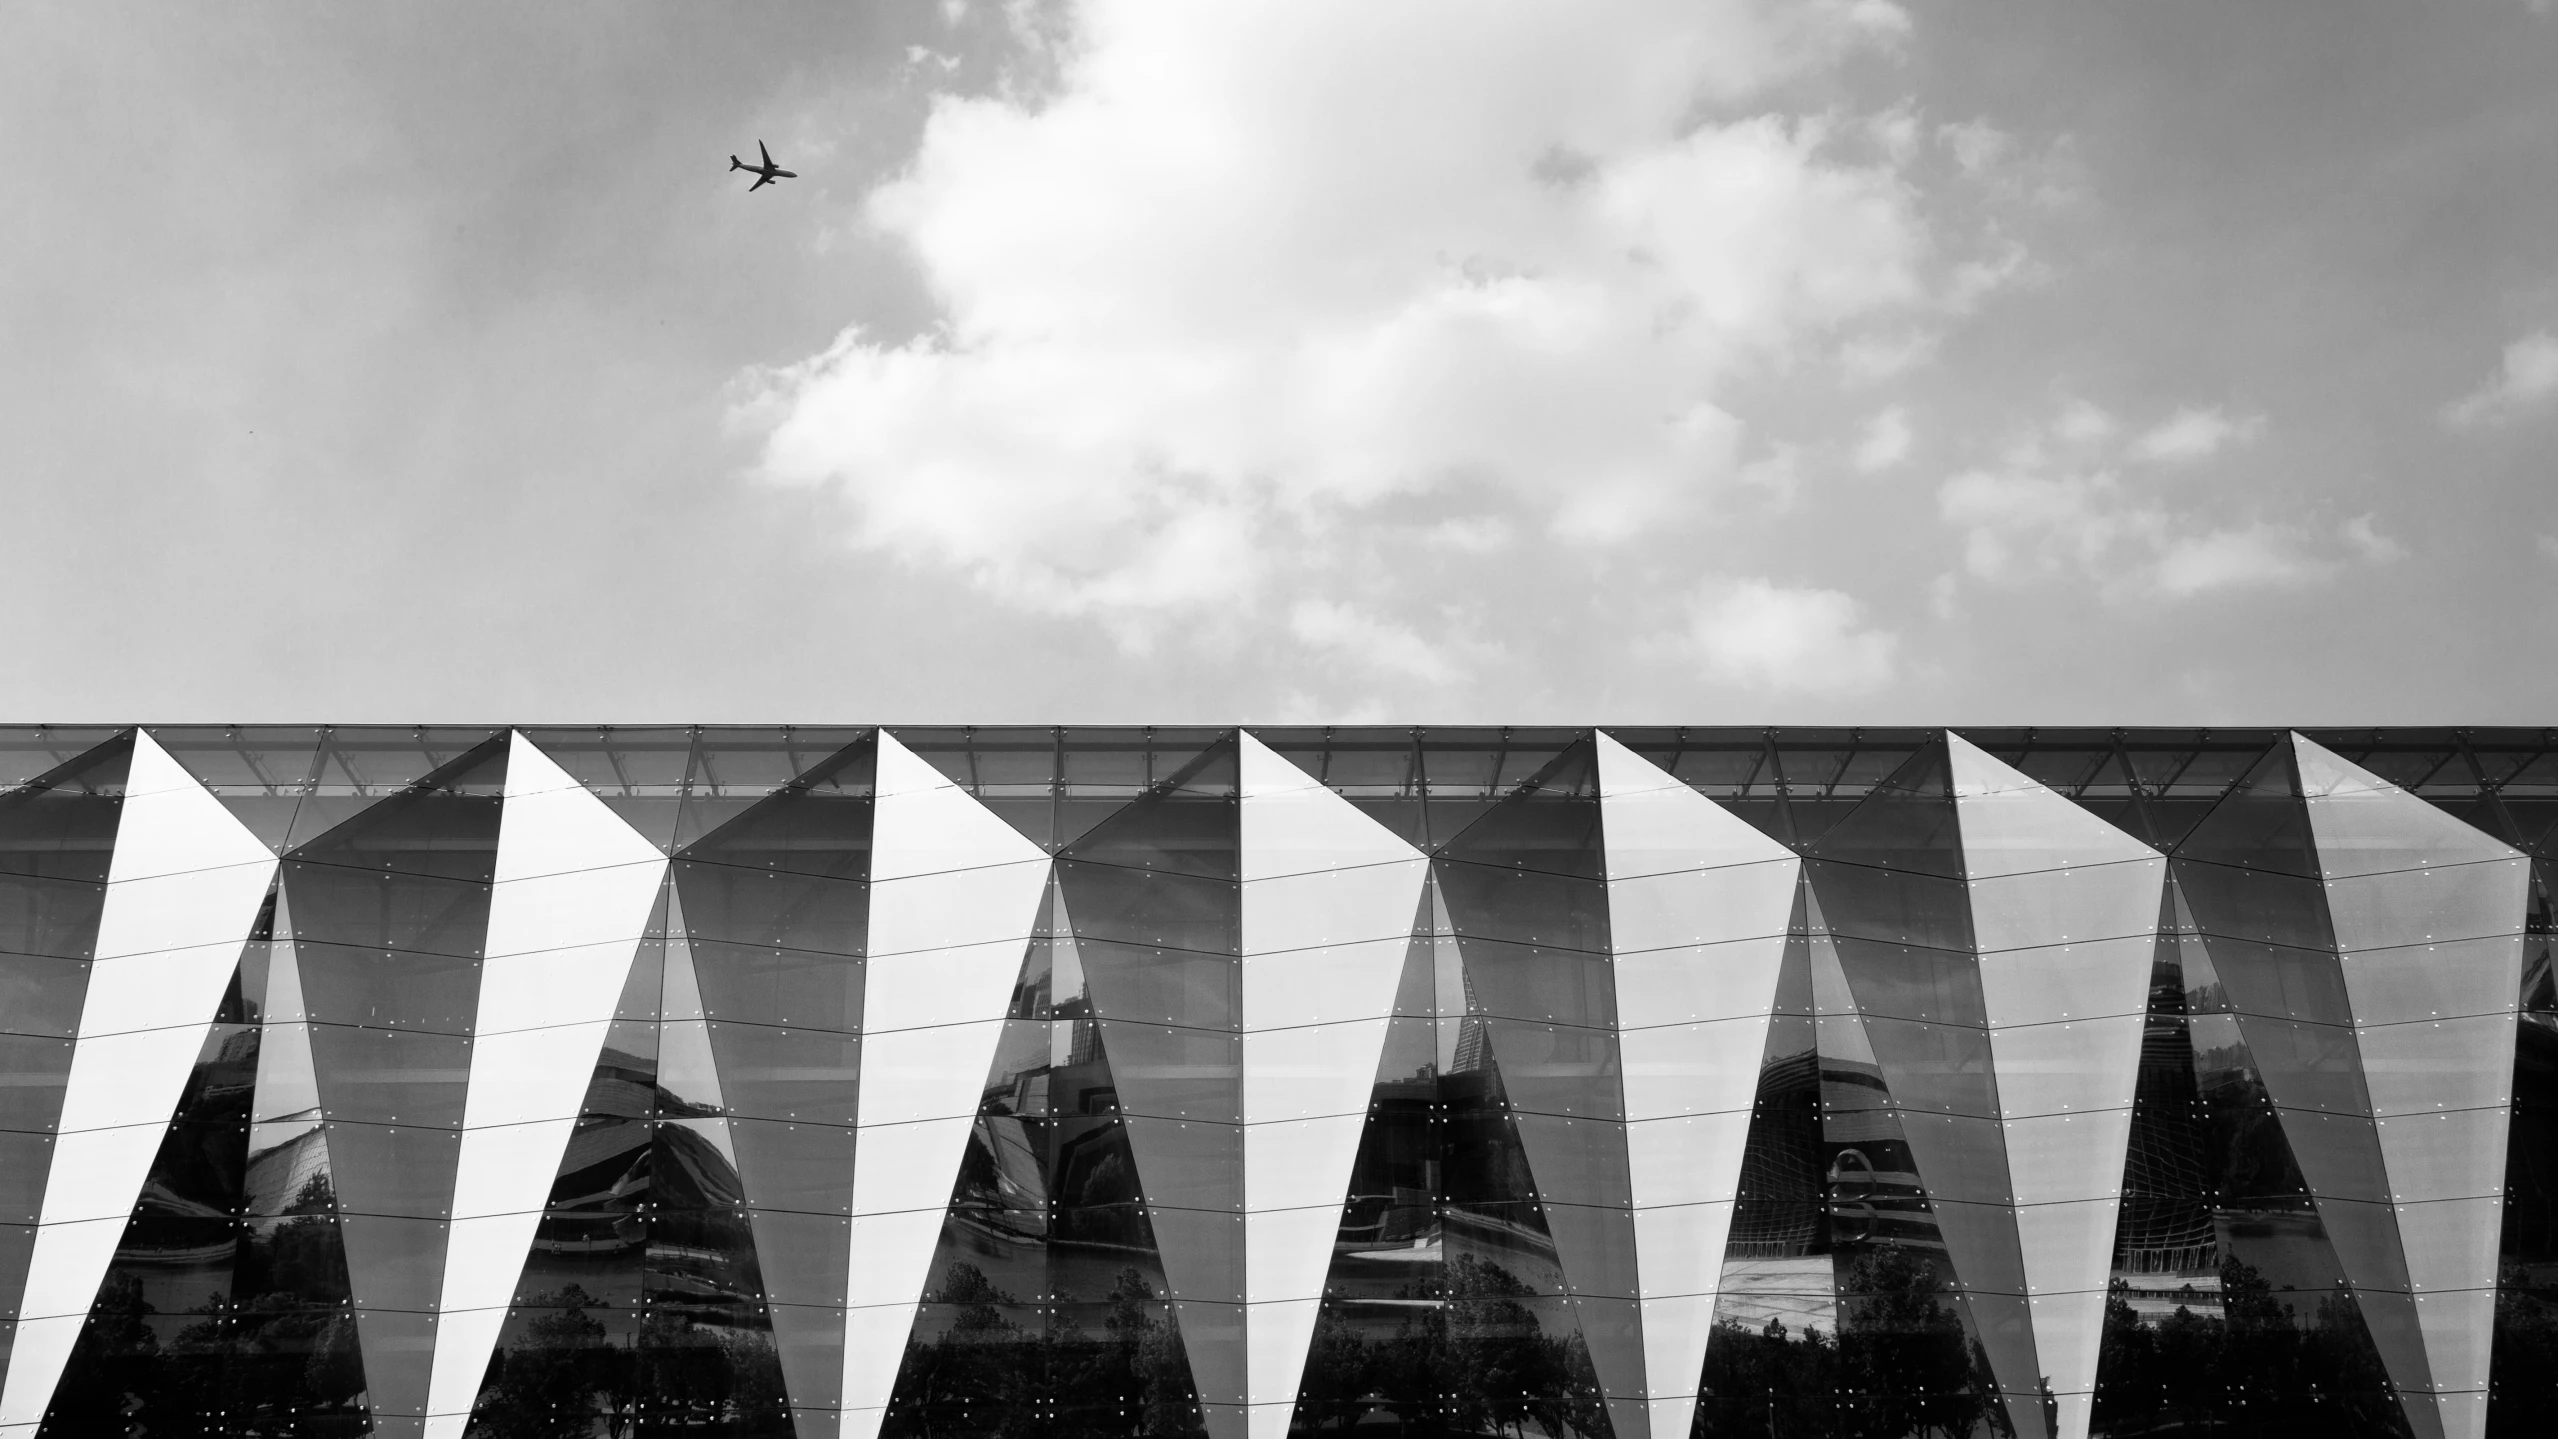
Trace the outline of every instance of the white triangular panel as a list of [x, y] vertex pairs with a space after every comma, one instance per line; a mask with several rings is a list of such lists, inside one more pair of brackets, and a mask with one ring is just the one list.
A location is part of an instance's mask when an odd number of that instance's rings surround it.
[[1245, 882], [1321, 870], [1337, 870], [1411, 859], [1416, 853], [1404, 840], [1269, 748], [1247, 731], [1239, 735], [1239, 785], [1242, 798], [1242, 851], [1240, 876]]
[[1972, 879], [2159, 858], [2157, 851], [2077, 803], [1998, 760], [1959, 735], [1948, 732], [1947, 745], [1966, 875]]
[[1239, 736], [1242, 1044], [1244, 1131], [1246, 1385], [1250, 1431], [1283, 1430], [1305, 1365], [1315, 1314], [1426, 876], [1428, 863], [1410, 845], [1246, 732]]
[[665, 855], [517, 731], [511, 736], [456, 1180], [455, 1202], [438, 1309], [442, 1316], [428, 1392], [428, 1434], [459, 1434], [466, 1423], [665, 874]]
[[1615, 1395], [1658, 1436], [1684, 1435], [1690, 1426], [1719, 1287], [1722, 1261], [1801, 867], [1793, 852], [1601, 731], [1596, 743], [1629, 1178], [1631, 1182], [1644, 1392]]
[[2375, 1127], [2403, 1254], [2422, 1293], [2413, 1309], [2433, 1392], [2405, 1384], [2413, 1421], [2439, 1423], [2447, 1439], [2475, 1439], [2483, 1430], [2485, 1407], [2464, 1398], [2483, 1390], [2493, 1305], [2464, 1299], [2493, 1293], [2497, 1276], [2493, 1215], [2505, 1174], [2513, 1024], [2505, 1018], [2521, 985], [2530, 873], [2521, 854], [2309, 740], [2292, 736], [2321, 867], [2362, 1069], [2378, 1120]]
[[1047, 853], [883, 730], [879, 735], [863, 1009], [863, 1032], [847, 1293], [848, 1325], [841, 1376], [842, 1432], [850, 1439], [871, 1439], [884, 1416], [941, 1225], [1048, 881]]
[[0, 1429], [40, 1422], [209, 1032], [276, 871], [275, 856], [146, 731], [136, 731], [88, 983], [36, 1234], [17, 1312], [22, 1316], [0, 1392]]
[[2440, 866], [2514, 859], [2512, 848], [2448, 813], [2354, 765], [2306, 737], [2295, 733], [2291, 737], [2321, 868], [2329, 878]]
[[1794, 861], [1794, 852], [1601, 731], [1595, 736], [1606, 851], [1606, 874], [1609, 879], [1773, 861]]
[[[2011, 1175], [2030, 1175], [2032, 1194], [2016, 1193], [2016, 1240], [2029, 1293], [2039, 1375], [2001, 1375], [2011, 1393], [2046, 1379], [2056, 1396], [2083, 1396], [2093, 1391], [2105, 1292], [2102, 1256], [2110, 1251], [2167, 863], [2150, 846], [1951, 733], [1947, 740], [1979, 961], [1978, 966]], [[2076, 1401], [2061, 1405], [2061, 1439], [2083, 1439], [2089, 1408]]]

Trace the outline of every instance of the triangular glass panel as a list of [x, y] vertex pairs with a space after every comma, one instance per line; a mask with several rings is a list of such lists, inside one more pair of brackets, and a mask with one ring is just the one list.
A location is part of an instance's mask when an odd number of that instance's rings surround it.
[[2315, 879], [2319, 872], [2318, 861], [2289, 744], [2271, 745], [2174, 847], [2175, 858]]
[[130, 728], [106, 726], [0, 725], [0, 799], [8, 792], [33, 783], [111, 743], [123, 740], [129, 750]]
[[325, 730], [309, 726], [168, 726], [152, 728], [152, 735], [170, 755], [223, 803], [233, 816], [271, 850], [281, 854], [291, 837], [296, 813], [311, 784]]
[[1080, 759], [1123, 761], [1132, 767], [1141, 763], [1168, 765], [1168, 771], [1142, 791], [1120, 802], [1063, 847], [1060, 858], [1087, 865], [1233, 881], [1239, 877], [1238, 843], [1239, 762], [1236, 736], [1229, 732], [1188, 755], [1159, 755], [1150, 750], [1068, 750], [1070, 776]]
[[1419, 749], [1408, 731], [1354, 730], [1308, 727], [1254, 729], [1252, 733], [1269, 748], [1417, 850], [1425, 846]]
[[1603, 879], [1606, 874], [1595, 738], [1585, 737], [1566, 747], [1521, 782], [1505, 791], [1460, 833], [1442, 842], [1439, 853], [1444, 860], [1504, 869], [1524, 870], [1590, 880]]
[[[416, 793], [495, 800], [501, 794], [507, 745], [505, 731], [478, 727], [339, 726], [330, 728], [320, 743], [303, 801], [296, 809], [286, 849], [361, 850], [362, 827], [350, 823], [384, 799]], [[359, 854], [338, 861], [365, 864]]]
[[1057, 803], [1063, 786], [1063, 744], [1060, 731], [1047, 727], [944, 727], [902, 727], [892, 731], [911, 751], [1024, 836], [1053, 853], [1059, 846]]
[[1563, 728], [1442, 727], [1422, 731], [1419, 739], [1426, 847], [1443, 846], [1453, 841], [1495, 804], [1532, 782], [1569, 750], [1586, 742], [1589, 731]]
[[[870, 731], [861, 731], [837, 749], [815, 753], [803, 743], [817, 736], [811, 731], [789, 731], [772, 740], [769, 747], [715, 749], [707, 732], [695, 756], [697, 772], [678, 831], [678, 858], [696, 862], [852, 881], [866, 879], [877, 751]], [[810, 759], [807, 766], [765, 789], [776, 765]], [[703, 773], [736, 775], [746, 773], [744, 781], [722, 779], [706, 793]]]
[[832, 799], [866, 796], [870, 769], [844, 753], [864, 743], [873, 732], [865, 727], [718, 726], [700, 728], [696, 737], [673, 843], [678, 852], [687, 851], [746, 812], [796, 784]]
[[1852, 809], [1806, 846], [1805, 853], [1828, 860], [1959, 879], [1964, 874], [1951, 773], [1944, 742], [1940, 738], [1911, 754], [1888, 774], [1878, 779]]
[[606, 805], [634, 831], [661, 850], [672, 850], [691, 769], [695, 730], [684, 726], [533, 727], [522, 730], [541, 752]]
[[[134, 745], [129, 731], [55, 765], [0, 797], [0, 875], [92, 885], [105, 884]], [[94, 931], [95, 915], [87, 923]]]

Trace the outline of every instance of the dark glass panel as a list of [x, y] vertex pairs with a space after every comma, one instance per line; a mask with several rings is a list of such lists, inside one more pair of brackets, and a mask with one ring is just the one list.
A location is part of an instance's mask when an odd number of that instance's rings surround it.
[[1819, 908], [1810, 918], [1819, 931], [1889, 944], [1918, 946], [1941, 951], [1971, 951], [1974, 942], [1968, 889], [1962, 881], [1936, 875], [1812, 859], [1804, 863], [1813, 901]]
[[423, 1427], [414, 1421], [424, 1414], [432, 1363], [436, 1316], [404, 1309], [366, 1308], [360, 1298], [354, 1314], [367, 1388], [365, 1398], [375, 1420], [370, 1432], [374, 1439], [421, 1439]]
[[606, 726], [600, 727], [528, 727], [522, 732], [554, 763], [603, 801], [634, 830], [662, 849], [671, 848], [692, 761], [694, 730], [685, 726], [639, 727]]
[[0, 873], [0, 954], [85, 959], [92, 956], [105, 893], [103, 882]]
[[1512, 942], [1467, 933], [1460, 941], [1464, 965], [1465, 994], [1472, 1012], [1513, 1019], [1601, 1028], [1616, 1023], [1611, 960], [1606, 954]]
[[2205, 935], [2204, 942], [2221, 985], [2218, 997], [2229, 1012], [2350, 1027], [2354, 1017], [2339, 961], [2332, 952]]
[[129, 732], [66, 758], [0, 797], [0, 887], [17, 875], [99, 885], [106, 881], [132, 745]]
[[1605, 890], [1602, 883], [1536, 871], [1442, 860], [1432, 867], [1456, 935], [1586, 951], [1595, 954], [1607, 953], [1608, 935]]
[[712, 1021], [707, 1027], [728, 1112], [737, 1116], [836, 1125], [856, 1124], [859, 1040], [854, 1033]]
[[826, 1216], [848, 1215], [852, 1190], [855, 1131], [847, 1127], [738, 1118], [729, 1121], [729, 1131], [737, 1156], [738, 1173], [748, 1203], [760, 1210], [786, 1210]]
[[1564, 1290], [1573, 1295], [1632, 1299], [1638, 1295], [1633, 1217], [1630, 1210], [1587, 1206], [1550, 1200], [1543, 1205], [1543, 1219], [1562, 1263]]
[[1569, 728], [1443, 727], [1419, 730], [1428, 838], [1432, 845], [1443, 846], [1455, 840], [1498, 801], [1530, 783], [1548, 767], [1565, 760], [1568, 751], [1589, 746], [1589, 731]]
[[343, 1187], [338, 1199], [343, 1212], [429, 1219], [448, 1218], [462, 1134], [458, 1129], [332, 1121], [324, 1126], [331, 1166]]
[[[307, 1017], [330, 1024], [470, 1034], [475, 1026], [481, 959], [422, 951], [409, 952], [303, 940], [293, 946]], [[485, 912], [486, 889], [473, 887], [472, 907]], [[298, 920], [304, 912], [298, 890], [293, 915]]]
[[2178, 860], [2174, 865], [2179, 888], [2197, 930], [2215, 940], [2226, 938], [2262, 942], [2291, 949], [2334, 952], [2335, 941], [2323, 891], [2317, 881], [2273, 872]]
[[[1138, 946], [1157, 946], [1214, 955], [1234, 955], [1240, 953], [1240, 885], [1229, 877], [1202, 876], [1168, 868], [1141, 868], [1082, 862], [1069, 858], [1056, 861], [1056, 872], [1076, 936]], [[1231, 859], [1233, 808], [1223, 810]]]
[[1531, 1112], [1514, 1107], [1511, 1118], [1534, 1179], [1533, 1196], [1542, 1202], [1624, 1209], [1632, 1204], [1622, 1123]]
[[1922, 1023], [1869, 1016], [1862, 1023], [1893, 1098], [1903, 1110], [1995, 1118], [1999, 1117], [1988, 1030], [1964, 1026]]
[[[706, 730], [695, 756], [696, 770], [676, 836], [680, 857], [720, 865], [854, 881], [867, 880], [877, 748], [868, 731], [786, 731], [729, 746], [729, 736]], [[784, 764], [800, 766], [779, 780], [772, 778]], [[812, 741], [832, 741], [833, 749], [813, 748]], [[687, 892], [688, 920], [693, 902]]]
[[1155, 1209], [1170, 1207], [1211, 1211], [1240, 1212], [1244, 1206], [1243, 1175], [1244, 1130], [1240, 1125], [1130, 1115], [1123, 1120], [1142, 1180], [1144, 1200]]
[[1987, 1024], [1977, 962], [1969, 953], [1858, 938], [1839, 932], [1832, 942], [1860, 1010], [1867, 1015], [1954, 1025], [1983, 1026]]
[[643, 1027], [648, 1036], [643, 1045], [630, 1052], [655, 1054], [655, 1023], [662, 1017], [667, 939], [663, 937], [668, 898], [671, 893], [671, 879], [668, 892], [662, 893], [656, 914], [650, 923], [653, 934], [638, 945], [615, 1008], [615, 1020]]
[[872, 775], [870, 729], [857, 727], [707, 726], [698, 729], [674, 839], [677, 851], [688, 848], [797, 783], [818, 794], [838, 798], [867, 797]]
[[459, 1128], [462, 1118], [469, 1067], [470, 1039], [443, 1033], [315, 1024], [308, 1028], [322, 1108], [330, 1119], [367, 1123]]
[[696, 939], [689, 945], [699, 992], [707, 1015], [715, 1020], [850, 1032], [858, 1030], [861, 1016], [861, 961], [844, 952], [829, 953]]
[[[44, 780], [110, 743], [121, 743], [129, 754], [129, 728], [108, 726], [0, 725], [0, 793]], [[113, 784], [120, 793], [122, 779], [120, 769]]]
[[1504, 783], [1499, 799], [1460, 833], [1443, 841], [1439, 852], [1444, 859], [1484, 867], [1590, 879], [1604, 878], [1595, 741], [1585, 739], [1570, 746], [1514, 783]]
[[1520, 1111], [1618, 1121], [1623, 1115], [1617, 1039], [1612, 1031], [1531, 1023], [1494, 1017], [1483, 1022], [1510, 1104]]
[[28, 956], [14, 953], [0, 953], [0, 1031], [23, 1035], [68, 1038], [76, 1034], [84, 1001], [89, 965], [87, 960]]
[[440, 1297], [448, 1222], [440, 1219], [344, 1212], [339, 1215], [356, 1308], [431, 1312]]
[[50, 1161], [55, 1142], [54, 1136], [43, 1132], [0, 1130], [0, 1228], [34, 1224], [40, 1216]]
[[51, 1132], [58, 1123], [72, 1057], [73, 1041], [46, 1035], [21, 1035], [0, 1031], [0, 1130], [24, 1132]]
[[[1238, 1212], [1176, 1208], [1160, 1204], [1147, 1205], [1147, 1217], [1165, 1269], [1171, 1300], [1191, 1302], [1238, 1303], [1243, 1301], [1244, 1216]], [[1140, 1151], [1141, 1168], [1146, 1156]]]
[[[1225, 954], [1080, 938], [1075, 948], [1098, 1010], [1112, 1019], [1164, 1023], [1188, 1028], [1233, 1030], [1240, 1025], [1239, 963]], [[1075, 911], [1079, 931], [1085, 910]]]
[[[1237, 879], [1237, 743], [1231, 734], [1209, 740], [1203, 731], [1199, 748], [1188, 755], [1085, 746], [1080, 734], [1069, 732], [1066, 757], [1067, 797], [1060, 805], [1067, 825], [1074, 828], [1080, 810], [1102, 802], [1109, 811], [1090, 822], [1060, 852], [1064, 858], [1089, 862], [1074, 867], [1081, 881], [1069, 880], [1068, 906], [1080, 926], [1084, 904], [1076, 883], [1099, 884], [1111, 869], [1152, 871], [1230, 881]], [[1119, 793], [1141, 776], [1148, 781], [1142, 792], [1121, 800]], [[1090, 902], [1107, 910], [1113, 901], [1098, 892]]]
[[509, 742], [503, 730], [338, 727], [323, 740], [309, 789], [295, 813], [287, 850], [328, 864], [486, 881], [491, 874]]
[[2319, 868], [2290, 747], [2279, 743], [2269, 746], [2175, 846], [2176, 858], [2315, 879]]
[[1192, 1029], [1105, 1019], [1097, 1022], [1101, 1044], [1108, 1052], [1116, 1087], [1115, 1107], [1126, 1112], [1157, 1117], [1234, 1124], [1241, 1122], [1241, 1035], [1230, 1031]]
[[[839, 1311], [846, 1291], [846, 1268], [849, 1250], [849, 1221], [844, 1215], [750, 1208], [748, 1212], [768, 1300], [776, 1305], [835, 1306]], [[748, 1161], [741, 1152], [741, 1168]]]
[[[1807, 854], [1851, 864], [1961, 879], [1963, 870], [1948, 761], [1943, 742], [1938, 739], [1913, 752], [1896, 747], [1850, 755], [1825, 798], [1834, 805], [1856, 788], [1865, 791], [1854, 806], [1807, 844]], [[1877, 763], [1886, 758], [1898, 760], [1889, 772], [1873, 776], [1859, 765], [1868, 757]], [[1800, 827], [1805, 806], [1788, 770], [1790, 801]], [[1781, 750], [1781, 759], [1790, 766], [1794, 756]]]
[[853, 954], [861, 951], [867, 916], [867, 883], [858, 878], [820, 878], [779, 869], [679, 861], [675, 867], [687, 933], [694, 939], [783, 948], [829, 954]]

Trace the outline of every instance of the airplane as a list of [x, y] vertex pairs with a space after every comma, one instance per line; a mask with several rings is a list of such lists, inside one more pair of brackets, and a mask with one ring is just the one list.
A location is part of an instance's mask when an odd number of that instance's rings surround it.
[[795, 172], [779, 168], [773, 161], [766, 146], [759, 140], [758, 144], [761, 161], [760, 166], [746, 166], [733, 153], [731, 157], [731, 170], [742, 170], [759, 175], [755, 183], [749, 187], [749, 191], [762, 188], [780, 178], [798, 178]]

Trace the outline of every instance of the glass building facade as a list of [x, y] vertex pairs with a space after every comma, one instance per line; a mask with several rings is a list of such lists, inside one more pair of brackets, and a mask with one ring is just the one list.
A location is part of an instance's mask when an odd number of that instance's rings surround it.
[[2558, 1016], [2548, 884], [2558, 844], [2558, 730], [0, 727], [0, 1439], [58, 1436], [1422, 1436], [2388, 1435], [2440, 1439], [2546, 1432], [2558, 1414]]

